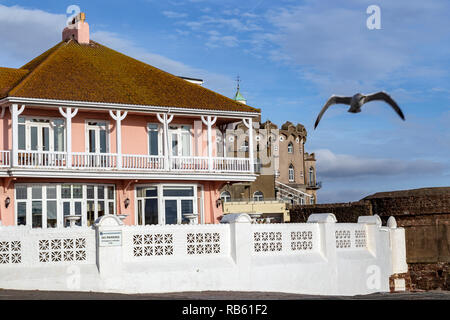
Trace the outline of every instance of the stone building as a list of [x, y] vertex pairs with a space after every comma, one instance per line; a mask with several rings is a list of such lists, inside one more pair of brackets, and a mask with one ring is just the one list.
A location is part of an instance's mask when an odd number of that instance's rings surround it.
[[[243, 202], [247, 203], [254, 209], [254, 202], [258, 202], [258, 209], [263, 213], [275, 215], [279, 217], [281, 212], [285, 216], [284, 221], [289, 220], [286, 205], [279, 204], [315, 204], [317, 199], [317, 191], [320, 187], [320, 183], [316, 181], [316, 161], [314, 153], [306, 153], [304, 148], [307, 138], [307, 131], [302, 124], [293, 125], [291, 122], [287, 122], [280, 128], [269, 120], [263, 123], [255, 121], [253, 125], [253, 156], [255, 163], [255, 173], [260, 174], [254, 182], [228, 183], [221, 189], [221, 198], [224, 204], [223, 213], [234, 213], [234, 209], [230, 209], [232, 205], [238, 210], [244, 210]], [[224, 157], [250, 157], [248, 127], [242, 122], [237, 122], [233, 124], [217, 128], [216, 139], [218, 154]], [[242, 103], [246, 102], [238, 87], [234, 100]], [[271, 212], [275, 206], [280, 212]], [[268, 205], [269, 209], [265, 210], [263, 203]]]

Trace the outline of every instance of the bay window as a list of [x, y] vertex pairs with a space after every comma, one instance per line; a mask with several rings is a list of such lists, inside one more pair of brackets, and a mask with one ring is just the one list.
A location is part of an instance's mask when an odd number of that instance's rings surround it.
[[69, 224], [65, 217], [75, 215], [81, 217], [75, 224], [79, 226], [91, 226], [97, 218], [107, 214], [115, 214], [115, 188], [113, 185], [79, 184], [17, 184], [15, 187], [15, 197], [16, 225], [26, 225], [35, 228], [48, 228], [67, 227]]

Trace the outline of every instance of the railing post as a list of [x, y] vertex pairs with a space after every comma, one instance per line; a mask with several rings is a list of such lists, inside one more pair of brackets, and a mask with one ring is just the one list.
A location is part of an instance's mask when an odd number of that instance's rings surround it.
[[117, 164], [117, 169], [122, 169], [122, 146], [121, 148], [122, 143], [121, 124], [122, 120], [124, 120], [127, 115], [127, 111], [126, 110], [123, 114], [120, 110], [116, 111], [116, 115], [111, 109], [109, 112], [111, 117], [115, 120], [116, 120], [116, 147], [117, 159], [116, 166]]
[[213, 166], [212, 147], [212, 126], [216, 123], [217, 119], [217, 117], [207, 116], [208, 117], [202, 116], [201, 115], [201, 119], [203, 123], [207, 126], [207, 134], [208, 154], [208, 167], [209, 171], [213, 171]]
[[18, 116], [24, 111], [25, 107], [23, 104], [19, 110], [17, 104], [12, 104], [10, 107], [11, 116], [12, 124], [12, 167], [17, 167], [18, 165]]
[[250, 169], [250, 173], [254, 173], [254, 158], [253, 139], [253, 129], [252, 118], [247, 118], [249, 119], [243, 119], [244, 126], [245, 125], [248, 129], [248, 140], [249, 155]]
[[78, 109], [75, 109], [72, 113], [72, 108], [68, 107], [64, 113], [63, 107], [59, 107], [59, 111], [62, 116], [66, 119], [66, 141], [67, 155], [66, 164], [67, 168], [71, 168], [72, 166], [72, 140], [71, 136], [72, 122], [72, 118], [75, 117], [78, 112]]
[[169, 141], [168, 125], [172, 122], [174, 116], [172, 114], [169, 118], [167, 113], [164, 113], [162, 117], [161, 114], [157, 114], [157, 119], [163, 124], [164, 142], [164, 154], [165, 170], [167, 171], [171, 170], [170, 166]]

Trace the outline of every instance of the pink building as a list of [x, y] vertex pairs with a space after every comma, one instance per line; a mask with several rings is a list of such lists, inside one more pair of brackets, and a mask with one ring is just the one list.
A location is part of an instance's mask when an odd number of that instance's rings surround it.
[[256, 177], [251, 158], [226, 158], [216, 156], [215, 127], [243, 120], [250, 127], [255, 119], [260, 118], [260, 110], [248, 106], [112, 50], [89, 39], [89, 27], [81, 13], [63, 32], [63, 41], [19, 69], [0, 68], [0, 134], [0, 220], [3, 225], [24, 225], [36, 228], [64, 228], [72, 218], [78, 225], [89, 226], [99, 217], [106, 214], [126, 215], [124, 223], [130, 225], [197, 223], [217, 223], [221, 213], [219, 189], [227, 182], [254, 181]]

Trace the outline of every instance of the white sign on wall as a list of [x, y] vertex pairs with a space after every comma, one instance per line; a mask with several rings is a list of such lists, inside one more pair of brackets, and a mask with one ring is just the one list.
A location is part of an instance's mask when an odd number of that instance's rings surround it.
[[121, 246], [122, 244], [122, 232], [120, 229], [119, 231], [115, 230], [110, 230], [112, 231], [101, 231], [99, 234], [99, 245], [100, 247], [104, 247]]

